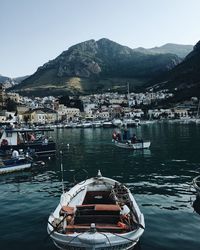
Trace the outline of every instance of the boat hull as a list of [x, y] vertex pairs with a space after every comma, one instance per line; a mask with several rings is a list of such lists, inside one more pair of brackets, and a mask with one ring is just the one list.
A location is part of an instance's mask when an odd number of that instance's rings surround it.
[[22, 149], [24, 151], [30, 150], [29, 151], [37, 156], [51, 155], [55, 155], [56, 151], [56, 144], [53, 142], [49, 142], [48, 144], [36, 143], [24, 143], [17, 145], [5, 145], [0, 147], [2, 153], [8, 154], [11, 149], [18, 150]]
[[151, 144], [150, 141], [146, 141], [134, 143], [129, 142], [131, 141], [125, 142], [120, 142], [115, 140], [114, 142], [117, 147], [123, 148], [136, 150], [141, 149], [147, 149], [149, 148]]
[[0, 174], [4, 174], [18, 171], [21, 171], [25, 169], [31, 168], [32, 164], [30, 163], [24, 163], [26, 164], [17, 165], [2, 167], [0, 167]]
[[[79, 236], [78, 235], [77, 233], [75, 236], [68, 235], [70, 236], [59, 237], [59, 236], [55, 234], [51, 235], [51, 237], [56, 247], [63, 250], [71, 250], [69, 249], [78, 250], [97, 250], [108, 249], [125, 250], [132, 249], [138, 242], [141, 235], [138, 235], [137, 238], [133, 236], [129, 235], [120, 235], [123, 237], [127, 238], [127, 240], [123, 239], [119, 236], [114, 236], [108, 233], [103, 233], [103, 235], [98, 233], [93, 234], [89, 233], [85, 233]], [[50, 233], [50, 231], [47, 232]]]

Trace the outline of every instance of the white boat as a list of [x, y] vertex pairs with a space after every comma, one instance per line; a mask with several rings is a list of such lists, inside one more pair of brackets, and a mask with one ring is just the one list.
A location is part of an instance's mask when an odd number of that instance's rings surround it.
[[131, 249], [138, 241], [141, 235], [143, 234], [145, 225], [144, 221], [144, 217], [139, 208], [134, 198], [129, 189], [119, 182], [109, 178], [102, 177], [100, 171], [96, 177], [88, 179], [76, 185], [67, 192], [62, 194], [59, 204], [53, 213], [49, 216], [47, 230], [55, 245], [60, 249], [67, 250], [71, 249], [75, 250], [116, 249]]
[[82, 127], [85, 128], [91, 128], [92, 126], [92, 122], [88, 121], [84, 121], [83, 123], [82, 121]]
[[130, 119], [127, 118], [123, 120], [123, 124], [128, 127], [136, 127], [140, 125], [140, 119], [137, 118], [135, 119], [134, 120], [129, 118]]
[[197, 193], [200, 197], [200, 175], [196, 177], [195, 177], [192, 182], [192, 184], [194, 188], [197, 192]]
[[102, 125], [104, 128], [108, 128], [113, 127], [113, 125], [111, 121], [104, 121]]
[[77, 124], [78, 123], [72, 122], [66, 124], [65, 123], [64, 128], [76, 128]]
[[116, 119], [116, 118], [112, 120], [112, 124], [117, 127], [119, 127], [123, 125], [123, 123], [121, 119]]
[[114, 140], [113, 140], [115, 145], [118, 147], [122, 148], [131, 149], [137, 150], [140, 149], [148, 149], [150, 147], [151, 143], [150, 141], [137, 140], [136, 142], [132, 143], [131, 140], [122, 141]]
[[155, 123], [155, 120], [142, 120], [141, 122], [140, 120], [140, 125], [146, 125]]
[[102, 127], [102, 122], [97, 120], [98, 121], [94, 121], [92, 122], [93, 128], [97, 128]]

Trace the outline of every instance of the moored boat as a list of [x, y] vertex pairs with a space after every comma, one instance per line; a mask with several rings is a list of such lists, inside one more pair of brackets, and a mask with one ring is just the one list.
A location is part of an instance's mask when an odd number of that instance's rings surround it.
[[195, 177], [192, 182], [192, 184], [194, 188], [197, 192], [197, 193], [200, 197], [200, 175], [196, 177]]
[[116, 118], [112, 120], [112, 124], [116, 127], [119, 127], [123, 125], [123, 123], [121, 119], [116, 119]]
[[9, 128], [3, 130], [0, 139], [0, 148], [1, 152], [6, 154], [10, 152], [12, 148], [13, 149], [27, 151], [27, 149], [31, 153], [37, 156], [50, 155], [55, 155], [56, 151], [56, 145], [52, 138], [48, 137], [43, 134], [46, 132], [53, 131], [53, 129], [15, 129]]
[[93, 128], [98, 128], [102, 127], [102, 122], [97, 120], [92, 122]]
[[85, 128], [91, 128], [92, 126], [92, 122], [88, 121], [83, 121], [82, 123], [82, 127]]
[[103, 127], [105, 128], [109, 128], [113, 127], [113, 125], [111, 121], [104, 121], [102, 124]]
[[86, 250], [93, 249], [131, 249], [138, 241], [144, 230], [144, 217], [139, 208], [134, 198], [129, 189], [119, 182], [109, 178], [102, 177], [100, 171], [96, 177], [88, 179], [76, 185], [67, 192], [64, 192], [61, 196], [60, 202], [54, 212], [49, 216], [47, 230], [55, 245], [60, 249], [66, 250], [71, 249], [78, 250], [82, 249]]

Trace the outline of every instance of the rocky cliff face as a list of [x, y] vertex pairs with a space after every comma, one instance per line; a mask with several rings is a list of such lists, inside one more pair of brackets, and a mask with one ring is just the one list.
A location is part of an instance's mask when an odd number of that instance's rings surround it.
[[28, 76], [19, 77], [15, 78], [12, 78], [0, 75], [0, 84], [2, 84], [3, 85], [5, 89], [10, 88], [22, 82], [22, 80], [26, 79]]
[[[63, 86], [67, 89], [71, 78], [78, 77], [81, 83], [79, 87], [84, 91], [86, 89], [84, 79], [87, 79], [87, 82], [92, 84], [92, 90], [98, 89], [99, 85], [99, 81], [109, 78], [128, 78], [135, 79], [143, 84], [146, 80], [161, 74], [163, 72], [167, 71], [182, 61], [178, 56], [170, 54], [154, 54], [156, 55], [142, 53], [116, 43], [104, 38], [97, 41], [91, 40], [75, 45], [63, 52], [56, 58], [52, 60], [40, 67], [38, 69], [35, 73], [23, 81], [21, 85], [16, 88], [29, 89], [30, 92], [31, 89], [43, 86]], [[105, 83], [101, 83], [101, 88], [107, 87]], [[87, 84], [87, 89], [91, 88]], [[113, 80], [111, 85], [114, 85]], [[71, 87], [74, 84], [70, 84]]]

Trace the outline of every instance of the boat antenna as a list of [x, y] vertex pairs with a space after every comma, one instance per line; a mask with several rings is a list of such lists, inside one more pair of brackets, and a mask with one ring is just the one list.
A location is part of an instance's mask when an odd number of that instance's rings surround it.
[[63, 153], [61, 149], [60, 153], [61, 157], [61, 162], [60, 166], [61, 170], [62, 182], [62, 191], [64, 195], [64, 183], [63, 170]]
[[129, 98], [130, 93], [129, 86], [129, 82], [127, 82], [127, 95], [128, 103], [128, 107], [130, 107], [129, 102], [129, 100], [130, 96]]
[[197, 118], [198, 120], [199, 116], [200, 106], [200, 99], [199, 101], [197, 111], [196, 119]]

